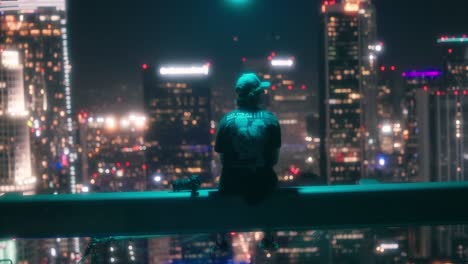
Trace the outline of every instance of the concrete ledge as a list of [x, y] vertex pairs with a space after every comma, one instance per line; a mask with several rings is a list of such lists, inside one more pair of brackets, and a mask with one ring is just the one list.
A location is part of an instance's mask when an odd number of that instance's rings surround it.
[[198, 198], [191, 198], [188, 192], [97, 193], [93, 194], [24, 196], [11, 194], [0, 197], [0, 237], [7, 238], [16, 237], [20, 238], [110, 236], [126, 236], [159, 235], [182, 233], [205, 233], [223, 231], [243, 231], [265, 229], [317, 229], [356, 228], [378, 226], [430, 225], [463, 224], [468, 223], [468, 182], [453, 182], [449, 183], [370, 184], [342, 186], [315, 186], [283, 189], [260, 204], [253, 206], [248, 205], [240, 197], [221, 197], [209, 194], [216, 190], [202, 190]]

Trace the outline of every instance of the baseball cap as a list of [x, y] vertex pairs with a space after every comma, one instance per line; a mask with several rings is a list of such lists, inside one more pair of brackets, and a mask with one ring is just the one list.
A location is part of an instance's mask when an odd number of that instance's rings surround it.
[[241, 75], [237, 81], [235, 89], [236, 93], [241, 97], [258, 94], [262, 92], [264, 90], [270, 87], [270, 82], [261, 81], [256, 74], [252, 73], [246, 73]]

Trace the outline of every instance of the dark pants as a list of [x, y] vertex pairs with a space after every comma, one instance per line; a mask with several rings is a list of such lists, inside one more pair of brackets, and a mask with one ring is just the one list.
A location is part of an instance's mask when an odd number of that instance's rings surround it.
[[223, 167], [219, 185], [219, 191], [221, 195], [230, 196], [242, 196], [250, 203], [257, 203], [263, 200], [274, 192], [277, 188], [278, 182], [276, 173], [274, 172], [273, 168], [257, 168], [253, 169], [237, 168], [231, 168]]

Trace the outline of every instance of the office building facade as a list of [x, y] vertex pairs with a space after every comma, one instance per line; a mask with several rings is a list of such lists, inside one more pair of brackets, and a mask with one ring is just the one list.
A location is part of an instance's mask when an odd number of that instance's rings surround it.
[[337, 1], [323, 1], [322, 10], [322, 44], [323, 56], [321, 60], [322, 68], [320, 74], [321, 83], [319, 99], [321, 122], [321, 174], [327, 176], [329, 184], [345, 184], [354, 183], [363, 177], [371, 176], [374, 170], [376, 162], [377, 138], [377, 120], [376, 109], [377, 81], [376, 62], [378, 53], [382, 47], [376, 40], [375, 10], [370, 1], [349, 0]]
[[24, 72], [24, 85], [26, 90], [27, 108], [30, 114], [29, 120], [34, 166], [33, 170], [38, 178], [38, 191], [42, 193], [74, 193], [76, 189], [76, 165], [77, 155], [74, 149], [75, 140], [73, 130], [70, 78], [70, 64], [68, 50], [68, 39], [65, 0], [60, 0], [44, 1], [18, 0], [14, 1], [0, 1], [0, 49], [15, 49], [19, 51]]
[[18, 51], [10, 50], [0, 51], [0, 130], [1, 134], [0, 139], [0, 193], [9, 192], [21, 192], [27, 194], [33, 194], [35, 191], [36, 177], [32, 174], [31, 153], [30, 147], [29, 129], [27, 126], [28, 112], [26, 109], [26, 101], [24, 92], [23, 75], [23, 67], [20, 63]]

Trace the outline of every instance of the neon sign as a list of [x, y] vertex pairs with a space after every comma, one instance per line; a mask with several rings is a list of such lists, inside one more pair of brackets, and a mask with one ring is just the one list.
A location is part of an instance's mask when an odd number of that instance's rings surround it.
[[159, 73], [162, 75], [171, 75], [186, 76], [207, 75], [209, 74], [210, 66], [208, 63], [203, 65], [180, 66], [164, 66], [159, 68]]
[[291, 59], [272, 59], [271, 61], [271, 65], [275, 67], [290, 67], [294, 65], [294, 61]]
[[440, 71], [433, 70], [431, 71], [413, 71], [403, 72], [402, 75], [404, 77], [410, 78], [423, 77], [438, 77], [442, 74], [441, 73]]

